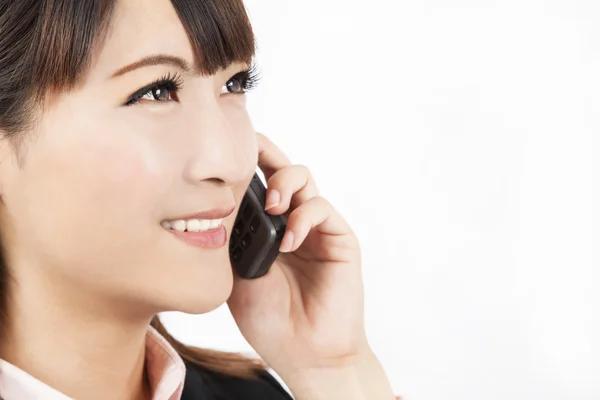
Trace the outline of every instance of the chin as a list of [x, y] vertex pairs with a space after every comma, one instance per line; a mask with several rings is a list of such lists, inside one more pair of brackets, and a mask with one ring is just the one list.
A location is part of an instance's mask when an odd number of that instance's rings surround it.
[[202, 314], [207, 313], [216, 309], [224, 304], [230, 296], [233, 288], [233, 273], [230, 267], [225, 272], [216, 277], [195, 282], [192, 278], [183, 283], [181, 290], [174, 294], [174, 304], [171, 304], [173, 310], [189, 314]]

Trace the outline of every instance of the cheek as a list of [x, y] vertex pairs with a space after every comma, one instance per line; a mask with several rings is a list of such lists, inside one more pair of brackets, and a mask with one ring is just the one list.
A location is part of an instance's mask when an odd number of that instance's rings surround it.
[[117, 212], [121, 209], [130, 212], [137, 210], [143, 210], [147, 212], [149, 208], [156, 207], [167, 186], [169, 170], [161, 156], [160, 151], [149, 143], [140, 142], [134, 143], [122, 143], [122, 148], [117, 148], [114, 143], [95, 147], [94, 154], [79, 160], [83, 173], [74, 177], [74, 183], [87, 190], [88, 201], [93, 202], [103, 201], [112, 206]]
[[[118, 232], [125, 233], [138, 227], [143, 232], [147, 226], [158, 218], [160, 202], [167, 188], [169, 170], [162, 160], [158, 145], [154, 145], [148, 136], [112, 130], [111, 133], [99, 132], [97, 127], [93, 130], [68, 131], [45, 133], [33, 146], [28, 156], [26, 170], [22, 173], [23, 190], [17, 189], [19, 196], [17, 207], [22, 207], [14, 218], [19, 218], [18, 214], [25, 214], [25, 221], [36, 224], [38, 245], [61, 247], [63, 242], [75, 245], [83, 252], [85, 248], [93, 252], [97, 247], [111, 248], [119, 244], [106, 241]], [[62, 253], [69, 253], [63, 249]]]
[[117, 217], [130, 218], [143, 211], [149, 218], [150, 208], [155, 207], [163, 194], [166, 187], [168, 169], [164, 167], [159, 151], [150, 144], [143, 141], [129, 141], [125, 140], [108, 143], [97, 143], [92, 147], [94, 151], [87, 155], [79, 155], [72, 165], [58, 165], [64, 174], [71, 178], [66, 184], [70, 185], [70, 190], [79, 197], [73, 200], [89, 204]]
[[72, 127], [40, 131], [25, 153], [24, 165], [10, 180], [10, 187], [6, 187], [6, 211], [10, 221], [4, 228], [14, 244], [14, 255], [51, 268], [82, 283], [99, 286], [121, 288], [133, 277], [139, 276], [139, 270], [148, 260], [149, 256], [133, 249], [147, 250], [158, 234], [160, 207], [171, 180], [169, 166], [164, 163], [160, 146], [153, 143], [152, 136], [120, 131], [102, 132], [97, 125], [92, 129], [76, 129]]

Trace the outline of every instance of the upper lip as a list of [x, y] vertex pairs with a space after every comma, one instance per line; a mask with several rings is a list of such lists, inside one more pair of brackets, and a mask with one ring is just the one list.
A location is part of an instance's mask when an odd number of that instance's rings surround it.
[[174, 218], [168, 221], [183, 220], [195, 219], [212, 220], [222, 219], [232, 214], [236, 207], [228, 207], [226, 208], [216, 208], [204, 211], [186, 215]]

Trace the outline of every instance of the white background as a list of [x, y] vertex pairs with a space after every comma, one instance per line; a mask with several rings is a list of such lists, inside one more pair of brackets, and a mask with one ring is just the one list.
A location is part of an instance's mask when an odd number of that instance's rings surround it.
[[[598, 164], [600, 119], [600, 5], [599, 1], [473, 0], [304, 0], [246, 1], [258, 40], [258, 63], [264, 79], [249, 96], [249, 108], [256, 128], [276, 141], [295, 162], [310, 166], [324, 195], [346, 216], [363, 242], [368, 336], [385, 368], [396, 392], [411, 400], [600, 399], [600, 168]], [[225, 307], [205, 316], [163, 315], [163, 319], [177, 337], [191, 344], [228, 350], [250, 351]]]

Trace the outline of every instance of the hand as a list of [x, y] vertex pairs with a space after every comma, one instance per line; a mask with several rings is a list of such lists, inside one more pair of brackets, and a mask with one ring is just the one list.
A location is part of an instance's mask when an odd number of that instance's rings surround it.
[[272, 214], [284, 214], [288, 216], [288, 226], [282, 242], [281, 253], [267, 274], [257, 280], [244, 280], [237, 277], [228, 304], [235, 320], [245, 338], [267, 363], [277, 371], [338, 367], [346, 367], [368, 349], [363, 320], [363, 289], [360, 250], [358, 240], [346, 222], [327, 200], [319, 196], [315, 182], [307, 168], [291, 164], [282, 151], [263, 135], [258, 134], [259, 154], [258, 163], [267, 181], [267, 207]]
[[256, 280], [245, 280], [236, 276], [233, 291], [228, 304], [234, 318], [243, 335], [268, 365], [280, 375], [298, 399], [394, 399], [384, 371], [368, 345], [363, 320], [363, 289], [360, 248], [357, 238], [347, 223], [328, 201], [319, 196], [314, 179], [305, 167], [291, 164], [285, 154], [263, 135], [258, 134], [259, 155], [258, 163], [267, 180], [267, 209], [273, 215], [284, 214], [289, 218], [281, 248], [282, 252], [266, 275]]

